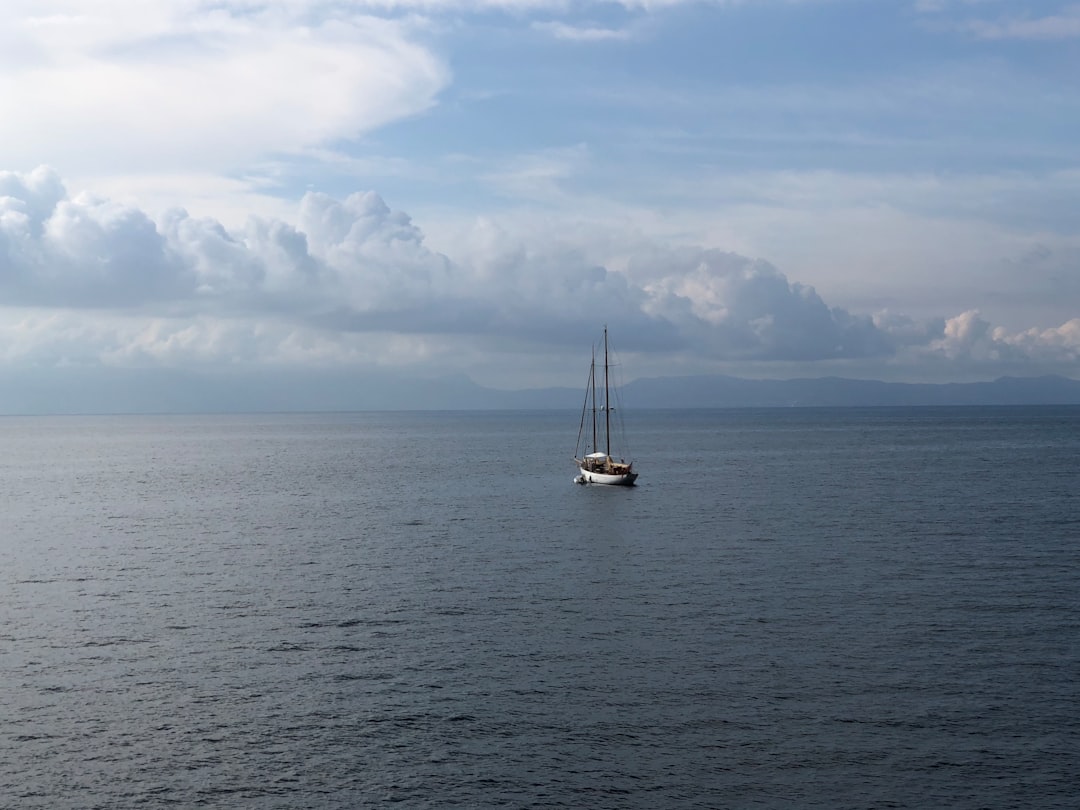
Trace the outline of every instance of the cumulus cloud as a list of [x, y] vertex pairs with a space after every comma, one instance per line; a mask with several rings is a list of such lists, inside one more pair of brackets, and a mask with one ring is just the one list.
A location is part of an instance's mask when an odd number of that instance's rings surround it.
[[814, 288], [790, 280], [770, 263], [715, 249], [638, 244], [621, 271], [597, 263], [572, 243], [555, 240], [529, 247], [487, 220], [476, 223], [463, 259], [430, 250], [417, 223], [370, 191], [338, 199], [312, 191], [301, 200], [296, 223], [253, 217], [241, 231], [230, 231], [216, 221], [173, 209], [156, 221], [138, 209], [85, 193], [71, 197], [57, 173], [44, 167], [28, 174], [0, 173], [0, 291], [3, 307], [0, 356], [9, 362], [139, 365], [316, 365], [422, 359], [450, 362], [452, 339], [496, 350], [509, 341], [541, 351], [588, 342], [602, 323], [618, 324], [621, 349], [659, 358], [669, 354], [712, 362], [930, 362], [982, 367], [1076, 363], [1080, 356], [1080, 319], [1055, 328], [1011, 333], [984, 320], [977, 311], [919, 322], [900, 314], [861, 315], [827, 304]]
[[717, 355], [736, 358], [775, 360], [814, 360], [882, 356], [891, 353], [891, 344], [868, 317], [859, 317], [841, 309], [828, 307], [813, 288], [791, 282], [770, 263], [716, 250], [683, 250], [665, 257], [652, 257], [663, 268], [659, 277], [644, 287], [649, 295], [646, 310], [690, 327], [701, 343]]
[[156, 224], [142, 211], [86, 195], [69, 198], [55, 172], [43, 169], [24, 177], [8, 173], [0, 179], [7, 191], [0, 209], [0, 285], [7, 304], [78, 309], [96, 308], [166, 317], [184, 314], [242, 318], [276, 318], [348, 332], [541, 334], [555, 323], [581, 326], [607, 314], [649, 324], [639, 302], [645, 295], [618, 274], [587, 264], [579, 254], [555, 247], [543, 252], [525, 252], [496, 238], [476, 265], [464, 265], [426, 247], [423, 235], [407, 214], [393, 210], [374, 192], [353, 194], [341, 201], [313, 191], [302, 198], [297, 224], [253, 217], [241, 232], [231, 232], [214, 219], [190, 217], [183, 209], [170, 211]]
[[894, 344], [899, 362], [911, 368], [936, 369], [951, 369], [964, 375], [993, 376], [1006, 373], [1027, 374], [1052, 372], [1074, 375], [1080, 366], [1080, 319], [1072, 319], [1058, 327], [1011, 332], [986, 320], [978, 310], [969, 310], [951, 317], [918, 322], [907, 317], [882, 313], [875, 317], [875, 322]]
[[10, 173], [0, 174], [0, 189], [6, 193], [0, 199], [0, 284], [9, 303], [85, 306], [125, 306], [143, 303], [151, 299], [176, 297], [187, 286], [185, 268], [177, 261], [154, 223], [143, 212], [86, 195], [69, 200], [59, 178], [52, 172], [40, 169], [23, 178]]
[[929, 343], [929, 350], [952, 359], [960, 357], [981, 362], [1075, 362], [1080, 359], [1080, 319], [1073, 319], [1059, 327], [1047, 329], [1032, 329], [1017, 333], [1011, 333], [984, 320], [976, 309], [946, 320], [942, 335]]

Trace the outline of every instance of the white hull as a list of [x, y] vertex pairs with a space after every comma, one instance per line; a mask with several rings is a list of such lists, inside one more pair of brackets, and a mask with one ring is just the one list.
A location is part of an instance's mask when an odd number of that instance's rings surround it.
[[579, 474], [574, 480], [575, 483], [586, 484], [599, 484], [621, 486], [632, 486], [638, 476], [638, 473], [631, 472], [616, 474], [609, 474], [586, 470], [579, 466]]

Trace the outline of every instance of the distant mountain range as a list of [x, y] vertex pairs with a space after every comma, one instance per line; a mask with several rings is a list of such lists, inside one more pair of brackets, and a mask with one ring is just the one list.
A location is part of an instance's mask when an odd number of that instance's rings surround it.
[[626, 400], [636, 407], [671, 407], [673, 403], [692, 403], [694, 407], [927, 406], [1059, 404], [1080, 404], [1080, 381], [1058, 376], [1047, 376], [1026, 378], [1002, 377], [991, 382], [933, 384], [893, 383], [832, 377], [782, 380], [754, 380], [723, 376], [702, 376], [664, 379], [639, 379], [625, 387]]
[[[638, 379], [623, 387], [622, 399], [631, 408], [683, 408], [899, 406], [920, 406], [1080, 404], [1080, 381], [1058, 376], [1047, 376], [1026, 378], [1004, 377], [990, 382], [934, 384], [894, 383], [833, 377], [780, 380], [757, 380], [718, 375]], [[529, 407], [539, 408], [580, 407], [582, 393], [569, 389], [553, 388], [518, 392], [490, 391], [484, 395], [488, 407], [512, 408]]]
[[[550, 388], [512, 391], [484, 388], [463, 375], [431, 379], [410, 379], [387, 374], [345, 376], [315, 371], [218, 375], [165, 370], [141, 371], [111, 369], [73, 370], [0, 375], [0, 414], [68, 413], [188, 413], [389, 410], [580, 409], [584, 394], [576, 388]], [[833, 377], [780, 380], [755, 380], [719, 375], [638, 379], [625, 386], [620, 397], [628, 409], [679, 408], [901, 406], [1018, 405], [1080, 405], [1080, 381], [1059, 376], [1003, 377], [991, 382], [935, 384], [894, 383]]]

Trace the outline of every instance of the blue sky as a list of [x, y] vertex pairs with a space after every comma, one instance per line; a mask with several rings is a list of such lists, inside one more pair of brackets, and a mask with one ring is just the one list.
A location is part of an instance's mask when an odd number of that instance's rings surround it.
[[461, 374], [500, 388], [578, 383], [590, 340], [608, 323], [630, 377], [717, 372], [768, 377], [836, 375], [912, 381], [967, 380], [1048, 373], [1080, 375], [1080, 3], [1052, 0], [788, 0], [605, 2], [404, 0], [251, 2], [14, 0], [0, 43], [0, 369], [323, 369], [353, 376], [375, 368], [416, 375]]

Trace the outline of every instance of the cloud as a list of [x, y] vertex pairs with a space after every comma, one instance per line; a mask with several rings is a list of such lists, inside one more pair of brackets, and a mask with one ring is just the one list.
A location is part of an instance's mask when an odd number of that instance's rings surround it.
[[39, 169], [25, 177], [7, 173], [0, 175], [0, 246], [0, 286], [5, 290], [7, 303], [64, 306], [129, 306], [155, 299], [175, 297], [186, 285], [184, 269], [170, 252], [153, 222], [141, 211], [85, 195], [69, 200], [58, 175], [46, 169]]
[[1080, 361], [1080, 318], [1075, 318], [1060, 326], [1048, 329], [1031, 329], [1014, 335], [1001, 337], [1015, 347], [1021, 349], [1026, 356], [1039, 360], [1054, 362], [1068, 362], [1075, 363]]
[[564, 187], [567, 182], [588, 169], [589, 150], [583, 143], [572, 147], [543, 150], [519, 156], [502, 162], [484, 175], [483, 179], [500, 194], [522, 200], [529, 200], [551, 204], [566, 199]]
[[941, 348], [954, 357], [959, 350], [969, 357], [996, 362], [1000, 360], [1020, 361], [1032, 363], [1075, 363], [1080, 361], [1080, 318], [1073, 319], [1058, 327], [1046, 329], [1031, 329], [1012, 334], [1002, 327], [993, 327], [982, 319], [976, 311], [964, 313], [947, 321], [944, 339], [932, 345], [934, 349]]
[[677, 247], [641, 241], [630, 245], [622, 271], [598, 263], [570, 237], [525, 243], [486, 219], [475, 223], [457, 259], [431, 249], [408, 213], [392, 209], [376, 192], [358, 192], [342, 199], [311, 191], [301, 200], [296, 222], [254, 217], [238, 232], [177, 208], [155, 221], [139, 209], [88, 194], [69, 195], [58, 173], [43, 167], [27, 174], [0, 173], [0, 292], [4, 305], [0, 322], [0, 358], [10, 364], [288, 366], [342, 367], [360, 363], [422, 362], [448, 369], [463, 352], [500, 353], [512, 345], [525, 353], [548, 354], [587, 344], [603, 322], [618, 326], [622, 351], [706, 367], [720, 363], [909, 363], [914, 371], [922, 363], [974, 368], [1075, 364], [1080, 358], [1080, 319], [1055, 328], [1007, 332], [972, 310], [953, 317], [917, 321], [901, 314], [862, 315], [826, 303], [813, 287], [794, 282], [769, 263], [713, 248]]
[[1039, 18], [1014, 18], [996, 21], [971, 21], [963, 25], [965, 29], [980, 39], [993, 40], [1013, 39], [1018, 40], [1060, 40], [1080, 38], [1080, 5], [1062, 10], [1062, 13]]
[[1074, 375], [1080, 361], [1080, 318], [1073, 319], [1058, 327], [1011, 332], [984, 319], [978, 310], [969, 310], [955, 316], [918, 323], [902, 316], [881, 315], [875, 318], [876, 325], [896, 343], [899, 362], [926, 369], [943, 367], [969, 375], [995, 376], [1006, 373], [1032, 374], [1049, 371]]
[[[988, 40], [1016, 40], [1049, 41], [1080, 38], [1080, 4], [1062, 5], [1056, 13], [1034, 16], [1029, 12], [992, 19], [975, 19], [957, 20], [947, 24], [950, 28], [968, 33], [979, 39]], [[930, 13], [945, 13], [957, 4], [939, 0], [921, 0], [915, 5], [918, 11]], [[965, 0], [964, 6], [984, 5], [985, 0]]]
[[533, 28], [548, 34], [557, 39], [578, 42], [624, 41], [633, 38], [632, 32], [626, 29], [618, 29], [596, 26], [575, 26], [560, 22], [538, 22], [533, 24]]
[[769, 263], [717, 250], [686, 250], [660, 258], [661, 276], [647, 285], [646, 310], [684, 325], [713, 353], [722, 357], [762, 360], [815, 360], [885, 356], [891, 353], [891, 346], [869, 317], [858, 317], [838, 308], [829, 308], [812, 287], [791, 282]]
[[389, 122], [425, 111], [449, 80], [448, 68], [414, 37], [411, 22], [338, 11], [331, 16], [308, 16], [308, 4], [209, 7], [182, 2], [71, 4], [55, 1], [6, 9], [8, 25], [24, 43], [21, 61], [0, 61], [0, 120], [20, 122], [5, 132], [4, 159], [22, 164], [43, 153], [66, 165], [126, 171], [233, 170], [263, 155], [299, 152], [338, 139], [353, 138]]

